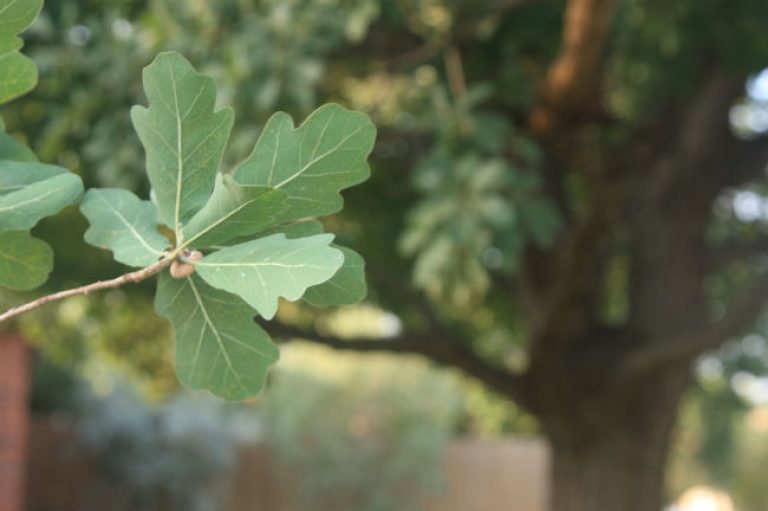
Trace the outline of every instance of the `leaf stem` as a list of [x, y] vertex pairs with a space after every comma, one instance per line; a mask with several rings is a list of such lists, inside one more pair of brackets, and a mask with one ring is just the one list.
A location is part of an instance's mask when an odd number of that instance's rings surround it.
[[149, 266], [136, 271], [127, 273], [113, 279], [95, 282], [87, 285], [58, 292], [47, 295], [22, 305], [9, 309], [0, 315], [0, 323], [12, 318], [40, 307], [48, 303], [64, 299], [72, 296], [81, 295], [86, 295], [92, 292], [107, 289], [116, 288], [129, 283], [138, 283], [158, 273], [165, 268], [171, 265], [175, 257], [175, 253], [168, 255]]

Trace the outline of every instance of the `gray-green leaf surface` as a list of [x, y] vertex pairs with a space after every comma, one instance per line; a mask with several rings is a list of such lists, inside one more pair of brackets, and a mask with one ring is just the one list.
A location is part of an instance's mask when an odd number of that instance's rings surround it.
[[215, 86], [211, 78], [200, 75], [181, 55], [174, 53], [162, 53], [143, 72], [144, 87], [149, 103], [149, 107], [134, 106], [131, 111], [132, 121], [146, 152], [146, 166], [150, 181], [156, 196], [161, 220], [179, 234], [183, 223], [205, 204], [213, 189], [215, 175], [228, 139], [234, 116], [232, 109], [228, 107], [214, 113], [215, 95]]
[[42, 6], [42, 0], [0, 0], [0, 104], [7, 102], [31, 90], [37, 84], [38, 74], [36, 66], [30, 59], [19, 52], [23, 42], [16, 35], [28, 27], [37, 16]]
[[254, 322], [252, 309], [239, 298], [229, 293], [212, 288], [196, 276], [178, 280], [170, 277], [166, 272], [161, 275], [155, 302], [156, 311], [173, 322], [176, 334], [176, 368], [180, 382], [191, 389], [206, 389], [227, 400], [241, 400], [259, 393], [264, 386], [267, 370], [279, 357], [278, 351], [265, 332]]
[[82, 183], [79, 177], [63, 168], [35, 162], [0, 161], [0, 231], [13, 230], [26, 230], [31, 228], [41, 219], [56, 213], [79, 198], [82, 192]]
[[192, 217], [182, 230], [184, 243], [197, 248], [207, 247], [255, 234], [275, 224], [279, 213], [285, 209], [285, 192], [265, 187], [239, 185], [230, 175], [217, 174], [214, 190], [206, 205]]
[[[361, 301], [367, 295], [367, 287], [364, 270], [364, 259], [356, 252], [348, 248], [335, 245], [330, 245], [342, 251], [344, 255], [344, 263], [331, 279], [321, 284], [308, 288], [302, 299], [313, 305], [323, 307], [335, 305], [352, 305]], [[280, 227], [279, 231], [284, 233], [288, 239], [293, 239], [323, 233], [323, 225], [316, 220], [307, 220]]]
[[375, 138], [375, 128], [366, 115], [348, 110], [336, 104], [328, 104], [314, 111], [299, 128], [295, 128], [292, 118], [284, 113], [278, 113], [270, 118], [250, 157], [235, 170], [235, 177], [241, 184], [275, 187], [288, 193], [288, 208], [281, 216], [282, 222], [306, 217], [327, 215], [339, 211], [343, 203], [339, 191], [364, 181], [370, 172], [366, 159], [372, 148]]
[[51, 249], [46, 243], [31, 236], [28, 232], [20, 231], [6, 231], [0, 233], [0, 286], [21, 290], [28, 290], [36, 288], [47, 279], [53, 264], [53, 253]]
[[157, 229], [157, 208], [152, 202], [141, 200], [129, 191], [120, 189], [90, 189], [86, 194], [80, 206], [81, 211], [91, 224], [84, 237], [86, 242], [100, 248], [111, 250], [116, 261], [130, 266], [141, 267], [150, 265], [159, 259], [170, 243]]
[[367, 295], [367, 286], [364, 273], [365, 265], [364, 260], [360, 254], [348, 248], [331, 245], [342, 251], [344, 258], [343, 264], [331, 279], [321, 284], [308, 288], [302, 299], [313, 305], [323, 307], [335, 305], [352, 305], [361, 301]]
[[343, 264], [344, 257], [341, 251], [329, 246], [334, 235], [323, 234], [297, 239], [287, 239], [284, 234], [275, 234], [263, 238], [224, 248], [205, 257], [195, 264], [198, 274], [211, 285], [238, 295], [267, 319], [274, 317], [280, 296], [294, 301], [300, 299], [307, 288], [329, 280]]
[[36, 161], [37, 159], [34, 153], [26, 146], [8, 134], [0, 130], [0, 160], [25, 161]]

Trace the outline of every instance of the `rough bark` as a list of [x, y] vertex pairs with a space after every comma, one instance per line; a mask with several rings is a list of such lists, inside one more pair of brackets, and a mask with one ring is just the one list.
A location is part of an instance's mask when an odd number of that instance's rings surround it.
[[[603, 392], [588, 388], [575, 388], [573, 392], [561, 396], [562, 402], [552, 401], [550, 407], [538, 412], [551, 443], [553, 455], [551, 509], [555, 511], [659, 511], [666, 501], [663, 491], [666, 460], [679, 402], [688, 381], [688, 361], [682, 361], [655, 372], [652, 377], [625, 383], [617, 390], [608, 387]], [[570, 386], [579, 386], [578, 382], [569, 381]]]
[[[610, 31], [617, 4], [611, 0], [569, 0], [564, 15], [561, 51], [541, 77], [534, 104], [522, 118], [545, 154], [542, 172], [547, 193], [563, 215], [565, 227], [550, 248], [528, 249], [518, 276], [496, 279], [498, 292], [514, 295], [524, 312], [513, 311], [524, 322], [528, 345], [528, 366], [520, 375], [478, 351], [459, 321], [441, 316], [411, 292], [395, 291], [427, 319], [421, 330], [403, 333], [398, 340], [349, 342], [306, 332], [284, 332], [340, 349], [385, 350], [423, 354], [436, 362], [463, 370], [536, 415], [553, 447], [552, 511], [659, 511], [664, 505], [664, 470], [679, 403], [689, 381], [691, 360], [745, 330], [760, 312], [768, 295], [768, 279], [757, 279], [731, 302], [722, 318], [712, 322], [704, 289], [705, 279], [723, 263], [765, 250], [766, 241], [739, 247], [709, 247], [706, 241], [713, 203], [724, 188], [764, 177], [768, 158], [768, 137], [750, 141], [736, 139], [729, 129], [729, 108], [743, 92], [745, 76], [717, 64], [717, 53], [702, 55], [701, 86], [683, 98], [678, 95], [658, 99], [664, 107], [631, 125], [623, 125], [602, 111], [606, 57], [611, 51]], [[609, 260], [618, 255], [627, 261], [627, 316], [616, 324], [605, 324], [600, 311]], [[454, 80], [458, 93], [464, 89], [463, 76]], [[569, 185], [578, 180], [579, 195], [570, 192]], [[375, 287], [403, 280], [389, 278]]]

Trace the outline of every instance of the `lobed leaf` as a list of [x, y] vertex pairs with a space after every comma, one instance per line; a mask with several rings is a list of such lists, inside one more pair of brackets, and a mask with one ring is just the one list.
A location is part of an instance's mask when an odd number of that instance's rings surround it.
[[25, 161], [37, 161], [36, 155], [26, 146], [8, 134], [0, 130], [0, 160]]
[[[331, 246], [340, 250], [344, 255], [344, 263], [331, 279], [321, 284], [310, 287], [302, 298], [310, 304], [320, 307], [336, 305], [353, 305], [360, 302], [367, 295], [367, 287], [364, 270], [365, 263], [361, 255], [351, 249], [333, 244]], [[308, 220], [284, 226], [281, 230], [289, 240], [317, 234], [323, 232], [323, 227], [321, 223], [315, 220]]]
[[366, 159], [372, 149], [375, 138], [375, 128], [368, 117], [364, 114], [348, 110], [336, 104], [329, 104], [321, 107], [311, 114], [299, 128], [295, 128], [292, 118], [284, 113], [277, 113], [270, 118], [251, 155], [235, 171], [235, 178], [241, 184], [272, 187], [284, 190], [288, 195], [287, 203], [288, 207], [280, 217], [283, 222], [306, 217], [327, 215], [339, 211], [343, 203], [339, 191], [364, 181], [371, 174]]
[[33, 88], [37, 82], [38, 74], [36, 66], [30, 59], [18, 52], [22, 45], [22, 41], [16, 36], [30, 25], [38, 15], [42, 7], [42, 0], [0, 0], [0, 105], [24, 94]]
[[313, 305], [321, 307], [336, 305], [353, 305], [358, 303], [367, 295], [367, 286], [365, 278], [365, 263], [363, 257], [352, 249], [331, 245], [343, 253], [344, 263], [331, 279], [321, 284], [308, 288], [302, 299]]
[[156, 205], [149, 201], [143, 201], [127, 190], [117, 189], [90, 189], [86, 194], [80, 206], [81, 211], [91, 224], [84, 236], [85, 241], [94, 246], [112, 251], [115, 260], [129, 266], [142, 267], [147, 266], [158, 260], [171, 243], [158, 231], [157, 210]]
[[279, 352], [268, 336], [253, 320], [253, 310], [239, 298], [229, 293], [212, 288], [195, 275], [182, 279], [173, 279], [166, 272], [161, 275], [155, 302], [157, 312], [170, 320], [174, 325], [176, 336], [176, 370], [182, 384], [193, 389], [206, 389], [227, 400], [241, 400], [259, 393], [264, 385], [268, 368], [279, 358]]
[[265, 187], [239, 185], [230, 175], [217, 174], [213, 193], [203, 208], [195, 214], [182, 229], [182, 237], [185, 245], [199, 248], [212, 246], [242, 237], [250, 236], [274, 225], [277, 221], [278, 214], [285, 209], [285, 192]]
[[232, 109], [226, 108], [214, 113], [215, 87], [213, 80], [197, 73], [187, 60], [177, 53], [161, 53], [143, 72], [144, 87], [149, 103], [149, 107], [134, 106], [131, 111], [132, 121], [146, 152], [148, 176], [156, 196], [161, 221], [175, 230], [178, 239], [183, 224], [206, 203], [213, 189], [215, 176], [229, 136], [234, 116]]
[[53, 262], [53, 252], [48, 244], [31, 236], [27, 231], [6, 231], [0, 233], [0, 286], [6, 287], [18, 290], [31, 290], [45, 282], [52, 268]]
[[269, 236], [222, 249], [202, 258], [196, 265], [196, 271], [208, 284], [240, 296], [266, 319], [271, 319], [276, 313], [279, 296], [298, 301], [309, 287], [329, 280], [343, 264], [344, 258], [342, 252], [329, 246], [334, 235], [323, 234], [297, 239], [287, 239], [283, 233]]
[[81, 178], [61, 167], [34, 162], [0, 161], [0, 231], [30, 229], [41, 219], [56, 213], [66, 206], [73, 203], [81, 195], [83, 188]]

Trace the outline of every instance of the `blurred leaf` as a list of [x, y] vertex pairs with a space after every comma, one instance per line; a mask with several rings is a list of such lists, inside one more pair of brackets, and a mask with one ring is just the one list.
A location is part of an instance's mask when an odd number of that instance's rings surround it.
[[11, 136], [1, 131], [0, 132], [0, 160], [25, 161], [36, 161], [37, 159], [34, 153], [26, 146]]
[[24, 94], [33, 88], [37, 82], [38, 76], [37, 68], [31, 60], [18, 52], [23, 43], [16, 35], [23, 31], [34, 21], [43, 5], [43, 0], [0, 0], [0, 105]]
[[20, 231], [6, 231], [0, 233], [0, 285], [19, 290], [31, 290], [42, 284], [47, 278], [53, 264], [53, 252], [48, 244], [31, 236], [28, 232]]

